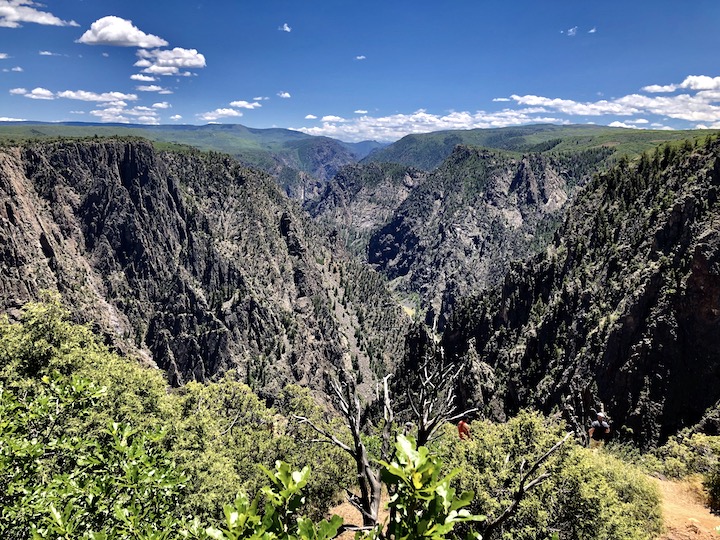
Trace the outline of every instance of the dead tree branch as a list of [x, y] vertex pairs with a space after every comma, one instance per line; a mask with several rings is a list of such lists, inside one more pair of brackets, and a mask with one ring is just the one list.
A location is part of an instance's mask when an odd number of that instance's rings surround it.
[[[531, 480], [541, 465], [567, 441], [574, 433], [568, 432], [565, 436], [546, 452], [538, 458], [521, 478], [518, 487], [513, 495], [513, 499], [510, 505], [494, 520], [485, 526], [482, 536], [484, 538], [490, 539], [493, 535], [502, 525], [506, 521], [516, 512], [519, 504], [527, 492], [539, 485], [551, 475], [546, 472], [541, 474]], [[524, 467], [525, 461], [521, 467], [521, 472]]]

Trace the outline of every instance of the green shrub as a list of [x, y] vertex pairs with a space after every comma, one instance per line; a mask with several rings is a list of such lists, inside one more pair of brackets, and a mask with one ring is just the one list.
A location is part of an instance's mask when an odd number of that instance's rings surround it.
[[720, 461], [714, 465], [714, 466], [705, 476], [703, 483], [704, 488], [707, 490], [708, 496], [708, 501], [711, 511], [715, 513], [720, 513]]
[[[561, 538], [590, 539], [650, 539], [660, 527], [659, 497], [653, 484], [636, 468], [625, 464], [603, 451], [590, 451], [569, 440], [543, 464], [536, 476], [547, 474], [547, 479], [525, 495], [516, 512], [502, 527], [501, 536], [517, 540], [547, 538], [557, 532]], [[474, 513], [485, 513], [492, 522], [511, 504], [522, 474], [541, 456], [563, 437], [564, 426], [535, 413], [522, 411], [516, 417], [501, 425], [481, 420], [472, 423], [472, 440], [462, 441], [450, 430], [439, 446], [440, 454], [450, 466], [464, 471], [454, 480], [458, 489], [475, 491], [476, 495], [469, 509]]]

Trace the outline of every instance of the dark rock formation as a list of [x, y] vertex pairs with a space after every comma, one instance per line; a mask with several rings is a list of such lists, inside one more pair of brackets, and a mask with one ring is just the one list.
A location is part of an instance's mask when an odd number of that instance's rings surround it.
[[[534, 406], [550, 412], [555, 406], [578, 412], [604, 404], [619, 431], [650, 446], [699, 421], [720, 397], [720, 146], [712, 140], [695, 148], [688, 142], [680, 148], [668, 146], [642, 158], [633, 166], [622, 160], [616, 168], [592, 181], [576, 198], [554, 240], [546, 252], [529, 261], [513, 265], [500, 287], [480, 298], [467, 301], [456, 312], [445, 333], [444, 344], [448, 354], [471, 367], [462, 399], [480, 404], [490, 416], [502, 417], [524, 406]], [[713, 425], [711, 413], [705, 420]]]
[[326, 375], [340, 369], [353, 370], [369, 393], [374, 375], [392, 365], [402, 349], [402, 329], [407, 324], [386, 293], [382, 279], [348, 258], [279, 190], [271, 176], [244, 168], [229, 158], [216, 154], [156, 153], [149, 143], [118, 141], [45, 143], [0, 149], [0, 306], [11, 311], [26, 301], [38, 298], [42, 289], [58, 290], [79, 319], [96, 325], [117, 348], [139, 354], [167, 371], [172, 384], [209, 379], [228, 369], [237, 369], [261, 394], [271, 394], [290, 381], [321, 389]]
[[606, 154], [602, 152], [569, 156], [548, 156], [533, 154], [517, 157], [497, 152], [459, 145], [445, 163], [413, 190], [399, 206], [388, 223], [374, 233], [369, 241], [368, 260], [395, 282], [394, 286], [405, 292], [418, 294], [427, 312], [426, 322], [441, 329], [458, 299], [498, 283], [509, 268], [510, 261], [526, 257], [545, 245], [561, 217], [563, 208], [577, 185], [582, 184], [595, 170]]

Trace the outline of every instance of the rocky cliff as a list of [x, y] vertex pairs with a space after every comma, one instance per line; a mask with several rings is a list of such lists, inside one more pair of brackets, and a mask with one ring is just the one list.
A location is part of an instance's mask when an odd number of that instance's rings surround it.
[[631, 166], [624, 160], [611, 171], [596, 178], [576, 198], [548, 250], [530, 261], [513, 265], [498, 289], [464, 303], [448, 326], [443, 339], [447, 354], [469, 366], [463, 393], [465, 402], [479, 404], [487, 415], [500, 418], [526, 405], [549, 411], [559, 406], [569, 418], [605, 404], [619, 431], [650, 446], [682, 428], [697, 423], [720, 396], [720, 143], [709, 139], [702, 145], [674, 145], [644, 156]]
[[59, 291], [78, 319], [94, 324], [118, 348], [141, 355], [166, 370], [172, 384], [209, 379], [228, 369], [237, 369], [255, 389], [268, 396], [290, 381], [322, 389], [325, 375], [340, 369], [354, 372], [368, 392], [375, 373], [384, 371], [402, 351], [401, 338], [406, 322], [387, 294], [382, 278], [346, 257], [342, 248], [318, 228], [280, 191], [272, 177], [246, 168], [220, 154], [158, 153], [145, 141], [99, 140], [28, 144], [0, 149], [0, 305], [10, 312], [45, 289]]
[[528, 256], [545, 244], [559, 220], [564, 206], [577, 187], [586, 181], [602, 162], [607, 152], [600, 150], [567, 155], [511, 154], [458, 145], [450, 157], [413, 190], [398, 207], [386, 224], [374, 232], [369, 241], [368, 261], [394, 281], [396, 289], [418, 295], [426, 311], [426, 323], [441, 329], [459, 298], [498, 283], [509, 268], [510, 261]]
[[325, 187], [321, 195], [314, 201], [306, 203], [305, 207], [314, 218], [336, 231], [350, 249], [364, 259], [367, 255], [367, 248], [370, 237], [379, 229], [390, 221], [398, 207], [418, 185], [425, 181], [427, 173], [411, 167], [388, 163], [371, 163], [366, 165], [354, 165], [343, 168]]

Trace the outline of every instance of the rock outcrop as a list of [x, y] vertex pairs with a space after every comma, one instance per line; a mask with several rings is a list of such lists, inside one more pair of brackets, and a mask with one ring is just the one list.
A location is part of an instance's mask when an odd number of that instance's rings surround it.
[[517, 156], [472, 147], [458, 146], [450, 157], [411, 192], [399, 206], [387, 224], [375, 231], [369, 241], [368, 260], [391, 279], [398, 290], [418, 295], [425, 310], [427, 324], [441, 330], [458, 299], [498, 283], [509, 268], [511, 260], [526, 258], [545, 245], [561, 218], [564, 206], [577, 187], [587, 180], [606, 156], [605, 152], [588, 152], [580, 154], [555, 156], [536, 154]]
[[245, 168], [231, 159], [217, 154], [159, 153], [146, 141], [98, 141], [35, 143], [0, 149], [0, 306], [8, 312], [40, 296], [42, 289], [59, 291], [78, 319], [94, 324], [119, 349], [138, 354], [166, 370], [172, 384], [211, 379], [226, 370], [237, 369], [260, 394], [271, 395], [290, 381], [319, 389], [324, 388], [326, 375], [340, 370], [353, 371], [368, 393], [375, 373], [384, 372], [401, 352], [404, 319], [387, 294], [382, 278], [348, 258], [341, 247], [318, 228], [280, 190], [271, 176]]
[[558, 406], [571, 416], [604, 404], [614, 419], [618, 431], [649, 446], [698, 421], [720, 398], [720, 148], [717, 140], [698, 145], [667, 146], [651, 155], [644, 155], [632, 166], [623, 159], [616, 168], [592, 181], [575, 199], [549, 248], [534, 259], [513, 266], [498, 289], [463, 303], [446, 329], [443, 343], [448, 354], [470, 367], [462, 399], [479, 404], [488, 415], [499, 419], [527, 405], [549, 412]]

